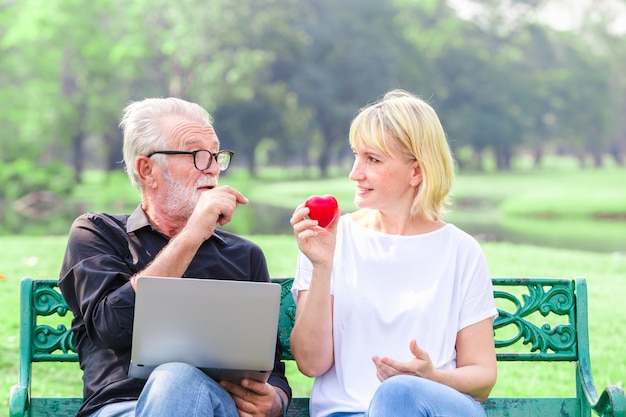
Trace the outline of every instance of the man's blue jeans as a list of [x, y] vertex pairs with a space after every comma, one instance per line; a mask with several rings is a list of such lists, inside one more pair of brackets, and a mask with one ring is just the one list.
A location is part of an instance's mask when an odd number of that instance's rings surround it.
[[329, 417], [461, 417], [484, 417], [485, 413], [481, 405], [470, 396], [442, 384], [418, 377], [405, 375], [398, 375], [385, 380], [377, 390], [366, 413], [334, 413]]
[[125, 401], [107, 405], [93, 413], [89, 417], [138, 417], [142, 416], [159, 417], [185, 416], [190, 417], [238, 417], [237, 409], [229, 393], [220, 385], [201, 371], [190, 365], [182, 363], [169, 363], [157, 367], [151, 374], [138, 400], [134, 401]]

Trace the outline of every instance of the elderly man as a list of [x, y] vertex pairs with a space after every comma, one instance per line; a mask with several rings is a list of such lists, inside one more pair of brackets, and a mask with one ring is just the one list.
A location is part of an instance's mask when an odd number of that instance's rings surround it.
[[113, 416], [282, 416], [292, 394], [285, 375], [278, 341], [274, 369], [267, 383], [246, 379], [239, 384], [215, 381], [193, 366], [179, 363], [162, 365], [154, 370], [147, 381], [127, 377], [130, 359], [136, 278], [141, 275], [180, 277], [224, 277], [235, 280], [270, 281], [264, 254], [256, 244], [217, 228], [231, 221], [235, 208], [249, 201], [240, 192], [228, 186], [218, 186], [219, 173], [229, 167], [233, 153], [222, 149], [210, 116], [201, 106], [174, 98], [153, 98], [132, 103], [126, 107], [120, 126], [124, 132], [124, 159], [130, 180], [141, 193], [141, 203], [132, 214], [87, 213], [77, 218], [71, 228], [58, 285], [74, 314], [72, 328], [76, 336], [80, 365], [84, 372], [84, 401], [76, 416], [108, 417]]

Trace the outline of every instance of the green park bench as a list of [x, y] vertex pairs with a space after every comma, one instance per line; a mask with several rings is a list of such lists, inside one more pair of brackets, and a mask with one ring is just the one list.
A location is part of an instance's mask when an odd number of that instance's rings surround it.
[[[587, 292], [585, 279], [513, 278], [493, 278], [494, 292], [498, 304], [499, 316], [493, 324], [498, 362], [521, 361], [540, 362], [565, 361], [573, 363], [576, 397], [504, 398], [491, 398], [482, 404], [488, 417], [515, 417], [544, 416], [579, 417], [593, 415], [626, 417], [626, 400], [623, 389], [617, 386], [608, 386], [598, 395], [591, 373], [587, 316]], [[32, 362], [77, 362], [74, 334], [64, 323], [68, 323], [67, 313], [71, 313], [57, 287], [57, 281], [24, 278], [21, 283], [20, 350], [17, 384], [10, 391], [10, 417], [72, 416], [80, 405], [82, 398], [51, 398], [31, 397]], [[279, 330], [279, 337], [283, 347], [283, 360], [293, 360], [288, 343], [295, 316], [295, 306], [290, 293], [292, 279], [275, 279], [283, 286]], [[288, 411], [287, 416], [309, 416], [308, 398], [294, 398]]]

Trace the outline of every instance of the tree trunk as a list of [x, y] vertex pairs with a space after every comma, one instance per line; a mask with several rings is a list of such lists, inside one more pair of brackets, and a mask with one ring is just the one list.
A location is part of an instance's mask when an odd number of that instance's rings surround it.
[[597, 151], [596, 151], [592, 153], [592, 154], [594, 165], [594, 167], [599, 168], [601, 168], [603, 165], [603, 158], [601, 153]]
[[507, 171], [511, 169], [511, 165], [512, 153], [509, 147], [503, 147], [505, 148], [500, 148], [495, 151], [496, 162], [496, 166], [498, 171]]
[[[616, 143], [610, 147], [609, 152], [609, 153], [614, 160], [617, 165], [621, 167], [625, 166], [624, 156], [620, 149], [619, 145]], [[625, 144], [626, 142], [626, 137], [624, 140]]]
[[121, 130], [115, 129], [116, 130], [111, 130], [104, 135], [104, 139], [107, 150], [106, 171], [109, 172], [120, 169], [123, 169], [124, 165], [122, 147], [123, 149], [123, 136]]
[[257, 164], [255, 155], [256, 153], [254, 148], [251, 153], [249, 153], [247, 157], [247, 166], [250, 174], [252, 178], [256, 178], [257, 176]]
[[77, 184], [82, 184], [82, 176], [84, 168], [83, 147], [83, 134], [79, 131], [74, 134], [72, 138], [72, 142], [74, 159], [73, 163], [75, 174], [75, 180]]
[[535, 168], [539, 168], [542, 164], [543, 159], [544, 155], [543, 152], [543, 148], [540, 146], [538, 146], [534, 149], [533, 154], [533, 163]]

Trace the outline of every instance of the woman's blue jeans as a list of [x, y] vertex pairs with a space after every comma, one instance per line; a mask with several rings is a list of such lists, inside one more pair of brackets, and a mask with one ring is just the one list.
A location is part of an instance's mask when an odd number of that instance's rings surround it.
[[106, 405], [90, 415], [90, 417], [140, 417], [144, 416], [159, 417], [184, 416], [189, 417], [238, 417], [238, 413], [233, 400], [228, 392], [220, 385], [201, 371], [190, 365], [182, 363], [167, 363], [156, 368], [151, 374], [139, 398], [135, 401], [125, 401]]
[[442, 384], [418, 377], [405, 375], [398, 375], [385, 380], [377, 390], [366, 413], [334, 413], [329, 417], [461, 417], [484, 417], [485, 413], [481, 405], [470, 396]]

